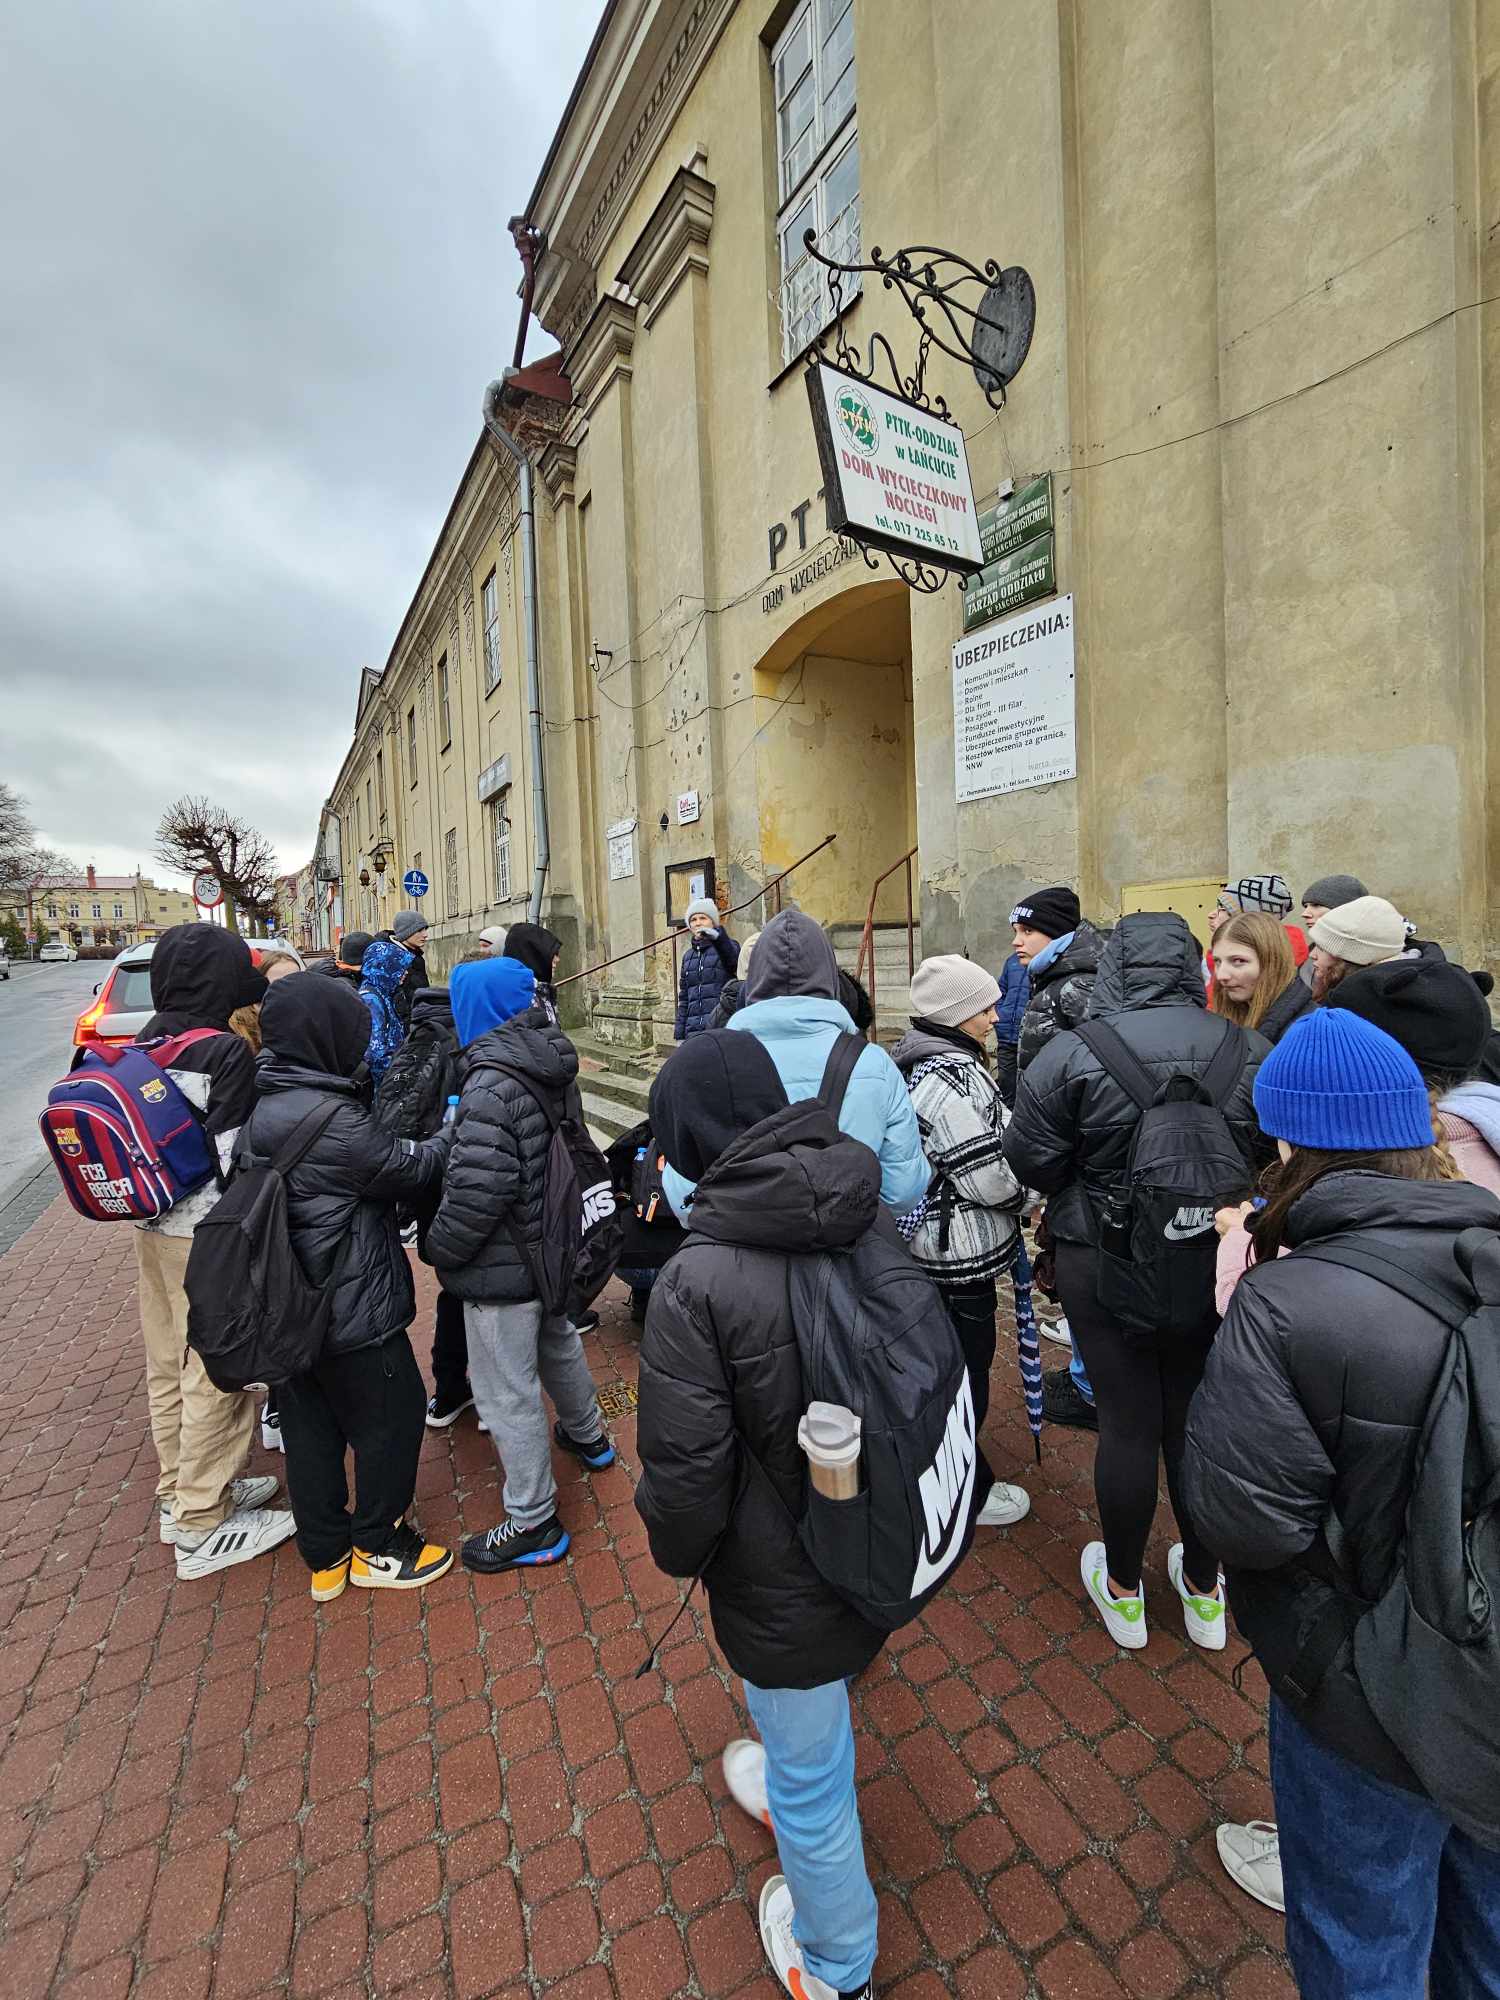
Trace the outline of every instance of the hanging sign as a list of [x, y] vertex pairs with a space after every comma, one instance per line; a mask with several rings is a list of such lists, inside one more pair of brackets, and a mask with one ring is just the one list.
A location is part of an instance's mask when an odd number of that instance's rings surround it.
[[695, 789], [677, 794], [676, 805], [676, 820], [679, 825], [686, 825], [700, 820], [700, 794]]
[[869, 546], [968, 575], [982, 568], [984, 559], [964, 438], [960, 429], [914, 404], [821, 361], [808, 370], [808, 388], [823, 479], [827, 527]]
[[192, 892], [195, 902], [203, 908], [217, 907], [223, 900], [223, 891], [218, 878], [208, 871], [202, 871], [193, 877]]
[[966, 633], [1025, 603], [1056, 593], [1054, 535], [1048, 530], [986, 566], [969, 583], [963, 594], [963, 625]]
[[982, 633], [958, 641], [953, 647], [953, 689], [956, 799], [963, 802], [1072, 779], [1076, 776], [1073, 599], [1070, 593], [1039, 610], [989, 625]]

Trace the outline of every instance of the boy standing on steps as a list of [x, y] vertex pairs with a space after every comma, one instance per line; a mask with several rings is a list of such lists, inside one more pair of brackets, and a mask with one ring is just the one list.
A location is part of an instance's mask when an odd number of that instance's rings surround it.
[[[556, 1484], [550, 1459], [553, 1442], [594, 1470], [614, 1463], [614, 1450], [603, 1430], [594, 1385], [578, 1334], [563, 1313], [545, 1312], [534, 1272], [543, 1232], [546, 1171], [553, 1130], [575, 1085], [579, 1061], [571, 1043], [535, 1005], [532, 971], [509, 956], [456, 966], [450, 988], [462, 1083], [442, 1198], [423, 1251], [445, 1290], [464, 1300], [470, 1379], [480, 1419], [492, 1436], [503, 1467], [506, 1519], [462, 1545], [464, 1566], [481, 1573], [556, 1562], [566, 1553], [570, 1539], [556, 1513]], [[559, 1419], [549, 1432], [542, 1392], [545, 1387]]]

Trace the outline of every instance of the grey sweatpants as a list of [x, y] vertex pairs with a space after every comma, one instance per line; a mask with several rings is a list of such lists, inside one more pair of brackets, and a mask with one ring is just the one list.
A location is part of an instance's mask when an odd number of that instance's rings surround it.
[[545, 1387], [565, 1431], [582, 1442], [599, 1437], [603, 1424], [592, 1377], [579, 1338], [564, 1316], [544, 1317], [540, 1300], [516, 1304], [465, 1301], [464, 1309], [470, 1380], [478, 1413], [490, 1431], [504, 1474], [503, 1500], [507, 1516], [525, 1529], [541, 1524], [555, 1512], [556, 1485], [552, 1469], [552, 1437], [542, 1396]]

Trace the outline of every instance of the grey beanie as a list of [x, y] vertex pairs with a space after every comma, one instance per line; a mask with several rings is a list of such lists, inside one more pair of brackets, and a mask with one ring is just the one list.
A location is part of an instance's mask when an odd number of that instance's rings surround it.
[[719, 927], [721, 920], [720, 913], [714, 901], [707, 897], [699, 897], [689, 903], [684, 914], [683, 924], [689, 924], [695, 915], [707, 915], [715, 927]]
[[479, 942], [488, 947], [493, 955], [502, 956], [509, 926], [491, 926], [480, 930], [478, 937]]
[[1331, 911], [1351, 902], [1366, 897], [1369, 893], [1365, 885], [1356, 877], [1346, 874], [1335, 874], [1315, 880], [1303, 893], [1302, 904]]
[[943, 1026], [955, 1027], [994, 1006], [1000, 996], [999, 984], [987, 969], [955, 953], [926, 958], [915, 972], [910, 984], [910, 1010], [913, 1018], [928, 1020]]
[[411, 911], [401, 911], [395, 918], [392, 925], [392, 933], [397, 942], [402, 942], [420, 932], [428, 930], [430, 926], [429, 920], [419, 912]]

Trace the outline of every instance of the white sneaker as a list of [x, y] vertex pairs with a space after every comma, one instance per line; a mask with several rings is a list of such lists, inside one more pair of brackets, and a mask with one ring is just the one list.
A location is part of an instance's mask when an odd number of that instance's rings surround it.
[[[760, 1929], [765, 1950], [783, 1985], [795, 2000], [838, 2000], [838, 1990], [807, 1970], [793, 1931], [794, 1905], [785, 1877], [778, 1874], [768, 1879], [761, 1893], [759, 1908]], [[873, 1993], [873, 1983], [868, 1979], [859, 1991], [860, 2000], [869, 2000]]]
[[725, 1781], [735, 1802], [749, 1816], [771, 1828], [765, 1773], [765, 1754], [763, 1746], [755, 1739], [733, 1739], [726, 1747], [721, 1760]]
[[264, 1449], [284, 1453], [285, 1448], [281, 1430], [279, 1415], [267, 1407], [262, 1408], [260, 1419], [261, 1440]]
[[1180, 1543], [1171, 1546], [1168, 1557], [1168, 1576], [1182, 1601], [1187, 1634], [1194, 1643], [1207, 1650], [1224, 1650], [1226, 1645], [1225, 1602], [1223, 1577], [1220, 1571], [1214, 1597], [1204, 1597], [1190, 1593], [1185, 1585], [1183, 1571], [1184, 1545]]
[[1053, 1342], [1071, 1347], [1073, 1343], [1069, 1321], [1065, 1316], [1054, 1322], [1039, 1317], [1037, 1323], [1039, 1332], [1042, 1337]]
[[193, 1546], [177, 1544], [176, 1567], [179, 1580], [195, 1580], [267, 1553], [295, 1534], [295, 1521], [291, 1512], [258, 1508], [234, 1512], [217, 1528], [208, 1532]]
[[1031, 1504], [1029, 1496], [1021, 1487], [996, 1480], [975, 1521], [976, 1527], [1005, 1527], [1017, 1523], [1029, 1513]]
[[1106, 1549], [1102, 1541], [1094, 1541], [1087, 1545], [1080, 1560], [1080, 1571], [1087, 1596], [1101, 1617], [1110, 1635], [1117, 1645], [1132, 1650], [1144, 1649], [1148, 1639], [1143, 1587], [1139, 1585], [1134, 1595], [1116, 1598], [1108, 1585]]
[[1277, 1825], [1263, 1821], [1253, 1821], [1246, 1824], [1225, 1823], [1216, 1828], [1216, 1838], [1220, 1859], [1226, 1871], [1240, 1888], [1267, 1907], [1281, 1913], [1285, 1911], [1282, 1871]]
[[[232, 1512], [238, 1513], [261, 1507], [277, 1493], [280, 1483], [274, 1475], [240, 1477], [231, 1483], [230, 1494]], [[203, 1531], [188, 1531], [179, 1526], [170, 1503], [163, 1503], [160, 1510], [159, 1537], [164, 1545], [189, 1548], [199, 1545], [207, 1537]]]

